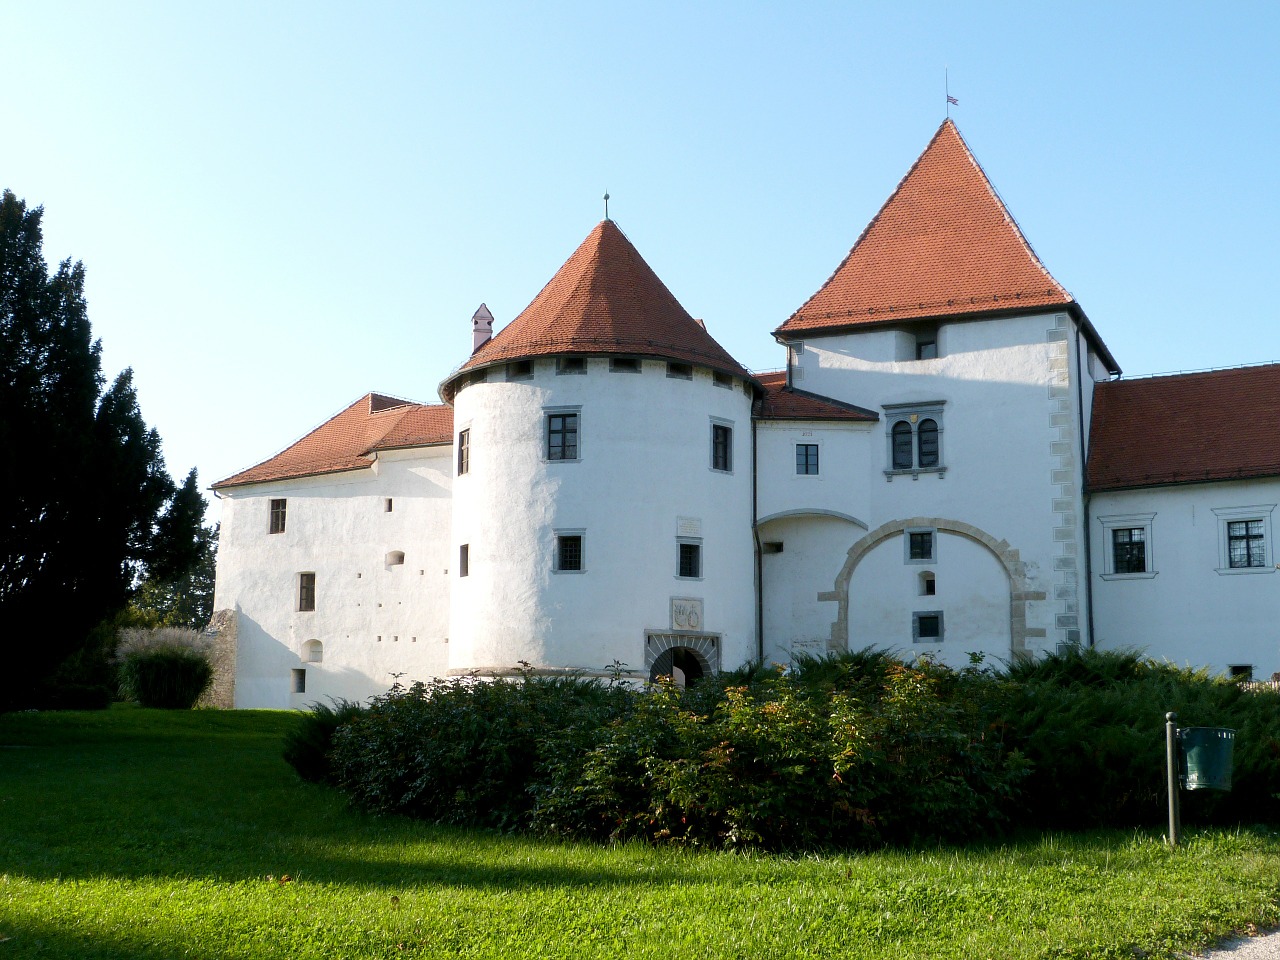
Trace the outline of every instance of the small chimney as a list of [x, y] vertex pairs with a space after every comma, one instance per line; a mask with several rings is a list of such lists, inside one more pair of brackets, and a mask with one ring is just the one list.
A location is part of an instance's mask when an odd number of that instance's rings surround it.
[[490, 340], [492, 336], [494, 318], [486, 305], [482, 303], [473, 316], [473, 353]]

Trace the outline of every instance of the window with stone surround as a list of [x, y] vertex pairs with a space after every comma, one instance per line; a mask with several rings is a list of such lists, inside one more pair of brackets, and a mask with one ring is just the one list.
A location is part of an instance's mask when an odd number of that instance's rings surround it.
[[1150, 579], [1156, 575], [1152, 536], [1154, 513], [1107, 515], [1098, 518], [1104, 532], [1105, 539], [1102, 546], [1103, 560], [1102, 579]]
[[1219, 574], [1275, 573], [1272, 545], [1272, 515], [1276, 504], [1263, 504], [1250, 506], [1212, 509], [1218, 521], [1219, 547]]
[[545, 442], [546, 460], [551, 461], [576, 461], [580, 459], [580, 408], [558, 408], [545, 411]]
[[922, 404], [893, 404], [884, 406], [888, 449], [888, 467], [884, 472], [890, 481], [896, 474], [909, 474], [916, 476], [922, 473], [945, 474], [942, 443], [942, 413], [944, 400]]
[[553, 570], [558, 573], [580, 573], [585, 571], [585, 559], [584, 546], [585, 532], [581, 530], [572, 531], [556, 531], [556, 547], [553, 566]]

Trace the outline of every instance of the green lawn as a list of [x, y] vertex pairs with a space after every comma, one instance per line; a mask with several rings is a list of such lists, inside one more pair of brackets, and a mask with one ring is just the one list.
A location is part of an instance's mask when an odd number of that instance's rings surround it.
[[1035, 838], [987, 849], [786, 857], [691, 853], [634, 846], [606, 849], [440, 829], [402, 820], [377, 820], [348, 811], [339, 795], [300, 782], [280, 758], [281, 736], [295, 720], [289, 713], [166, 713], [118, 707], [106, 713], [0, 715], [0, 960], [27, 958], [590, 957], [939, 957], [1160, 957], [1203, 946], [1234, 930], [1280, 923], [1280, 832], [1263, 829], [1195, 833], [1180, 852], [1167, 853], [1157, 836], [1125, 834]]

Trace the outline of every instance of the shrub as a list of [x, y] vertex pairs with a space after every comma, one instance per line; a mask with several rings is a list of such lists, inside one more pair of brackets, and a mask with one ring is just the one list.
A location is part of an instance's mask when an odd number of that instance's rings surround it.
[[511, 829], [527, 826], [535, 790], [534, 778], [548, 754], [578, 749], [624, 707], [628, 695], [618, 686], [574, 677], [536, 677], [527, 671], [513, 681], [486, 682], [471, 678], [429, 681], [405, 688], [399, 685], [341, 724], [334, 733], [330, 758], [338, 783], [357, 805], [373, 811], [402, 813], [439, 822]]
[[335, 733], [339, 726], [358, 716], [364, 709], [360, 703], [337, 699], [332, 705], [317, 703], [311, 705], [310, 711], [302, 715], [297, 724], [286, 735], [284, 741], [284, 758], [304, 780], [319, 783], [335, 783], [336, 775], [329, 757]]
[[123, 631], [117, 653], [121, 692], [126, 698], [137, 700], [142, 706], [167, 709], [191, 709], [212, 682], [213, 672], [209, 656], [209, 642], [196, 631], [177, 628], [161, 628], [152, 630], [131, 629]]

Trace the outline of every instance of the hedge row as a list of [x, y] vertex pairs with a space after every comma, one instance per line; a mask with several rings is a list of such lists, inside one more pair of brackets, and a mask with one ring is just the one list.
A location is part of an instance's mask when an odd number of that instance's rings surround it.
[[396, 687], [366, 706], [343, 704], [311, 714], [292, 737], [286, 755], [302, 776], [336, 784], [361, 808], [437, 821], [600, 840], [631, 839], [719, 847], [805, 848], [870, 846], [984, 839], [1018, 826], [1067, 828], [1160, 825], [1164, 810], [1164, 712], [1178, 710], [1181, 724], [1237, 727], [1235, 789], [1229, 794], [1189, 794], [1183, 808], [1189, 822], [1280, 821], [1280, 694], [1243, 692], [1238, 685], [1127, 654], [1075, 651], [998, 672], [978, 665], [958, 672], [924, 661], [908, 665], [883, 652], [867, 650], [838, 657], [800, 660], [787, 672], [757, 666], [707, 679], [686, 692], [665, 684], [644, 691], [588, 679], [523, 676], [509, 683], [459, 679]]

